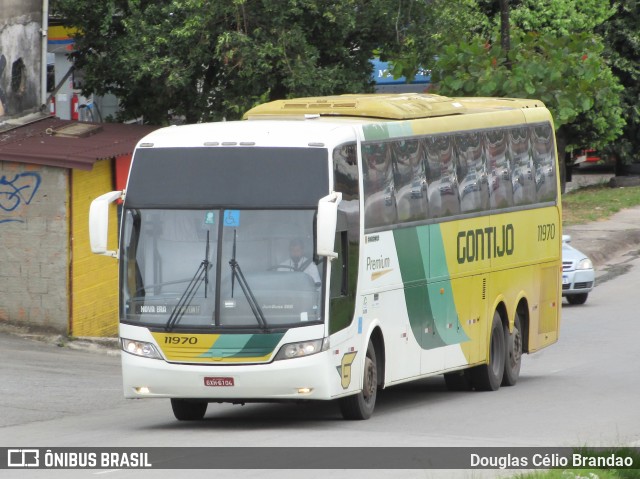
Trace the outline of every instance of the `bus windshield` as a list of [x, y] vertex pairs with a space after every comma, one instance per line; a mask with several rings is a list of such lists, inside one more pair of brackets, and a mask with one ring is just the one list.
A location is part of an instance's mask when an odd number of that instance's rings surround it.
[[241, 210], [219, 209], [203, 210], [127, 209], [124, 218], [121, 279], [122, 283], [121, 320], [126, 323], [143, 325], [169, 331], [224, 328], [267, 329], [301, 326], [322, 321], [321, 303], [325, 264], [313, 262], [313, 232], [314, 210]]

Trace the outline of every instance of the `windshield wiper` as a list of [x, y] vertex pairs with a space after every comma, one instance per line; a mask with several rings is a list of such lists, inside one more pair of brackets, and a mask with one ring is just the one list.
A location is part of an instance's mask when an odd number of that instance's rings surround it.
[[165, 326], [165, 331], [171, 331], [179, 322], [182, 318], [196, 293], [200, 283], [204, 278], [205, 286], [205, 298], [207, 297], [208, 279], [208, 272], [212, 265], [208, 259], [209, 255], [209, 231], [207, 231], [207, 240], [206, 244], [205, 257], [199, 266], [169, 317]]
[[229, 262], [232, 272], [232, 279], [231, 296], [233, 299], [235, 280], [237, 278], [239, 284], [256, 319], [259, 325], [265, 330], [268, 326], [265, 317], [242, 272], [239, 264], [236, 260], [236, 248], [237, 230], [234, 230], [234, 238], [232, 254], [232, 258]]

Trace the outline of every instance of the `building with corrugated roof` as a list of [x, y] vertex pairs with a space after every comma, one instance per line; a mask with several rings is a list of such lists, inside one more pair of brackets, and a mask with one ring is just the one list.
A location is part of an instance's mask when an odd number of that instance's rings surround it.
[[[132, 152], [137, 142], [156, 127], [107, 123], [86, 123], [52, 117], [46, 101], [56, 96], [47, 92], [47, 29], [46, 0], [4, 0], [0, 17], [0, 77], [0, 240], [0, 322], [36, 329], [45, 329], [74, 336], [113, 336], [117, 334], [118, 318], [117, 264], [91, 254], [88, 233], [88, 209], [93, 198], [117, 188], [124, 189]], [[110, 231], [115, 244], [117, 230]]]

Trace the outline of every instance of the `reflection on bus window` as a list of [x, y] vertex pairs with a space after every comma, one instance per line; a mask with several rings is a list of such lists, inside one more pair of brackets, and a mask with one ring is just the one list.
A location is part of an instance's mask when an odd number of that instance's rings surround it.
[[485, 147], [489, 173], [489, 178], [491, 205], [491, 209], [501, 209], [510, 207], [513, 203], [513, 188], [511, 176], [511, 168], [507, 145], [507, 135], [505, 130], [494, 130], [485, 133]]
[[390, 143], [381, 142], [363, 143], [362, 147], [364, 176], [365, 214], [365, 226], [369, 228], [394, 224], [397, 220], [395, 190], [393, 175]]
[[458, 181], [454, 156], [453, 142], [450, 136], [438, 136], [426, 138], [427, 159], [429, 175], [428, 182], [428, 197], [431, 218], [435, 218], [453, 215], [458, 213], [460, 209], [458, 190]]
[[552, 201], [556, 199], [555, 162], [554, 153], [553, 135], [550, 125], [545, 124], [533, 127], [532, 132], [532, 140], [533, 162], [535, 173], [536, 194], [538, 202]]
[[402, 139], [392, 143], [393, 162], [394, 166], [398, 221], [404, 222], [428, 219], [427, 183], [424, 159], [424, 151], [423, 142], [417, 139], [409, 140]]
[[461, 212], [483, 211], [489, 209], [489, 194], [486, 163], [484, 153], [482, 147], [482, 137], [479, 132], [471, 133], [459, 134], [455, 136], [458, 170], [458, 176], [461, 180], [459, 185], [460, 205]]
[[533, 204], [536, 200], [536, 194], [535, 183], [533, 177], [533, 161], [529, 138], [529, 129], [525, 127], [514, 128], [509, 130], [509, 149], [512, 160], [512, 173], [513, 195], [514, 206]]

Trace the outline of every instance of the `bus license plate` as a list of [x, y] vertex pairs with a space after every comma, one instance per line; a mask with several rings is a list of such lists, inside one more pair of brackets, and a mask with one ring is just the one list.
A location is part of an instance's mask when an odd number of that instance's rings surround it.
[[233, 377], [204, 377], [204, 385], [210, 387], [231, 387], [235, 386]]

